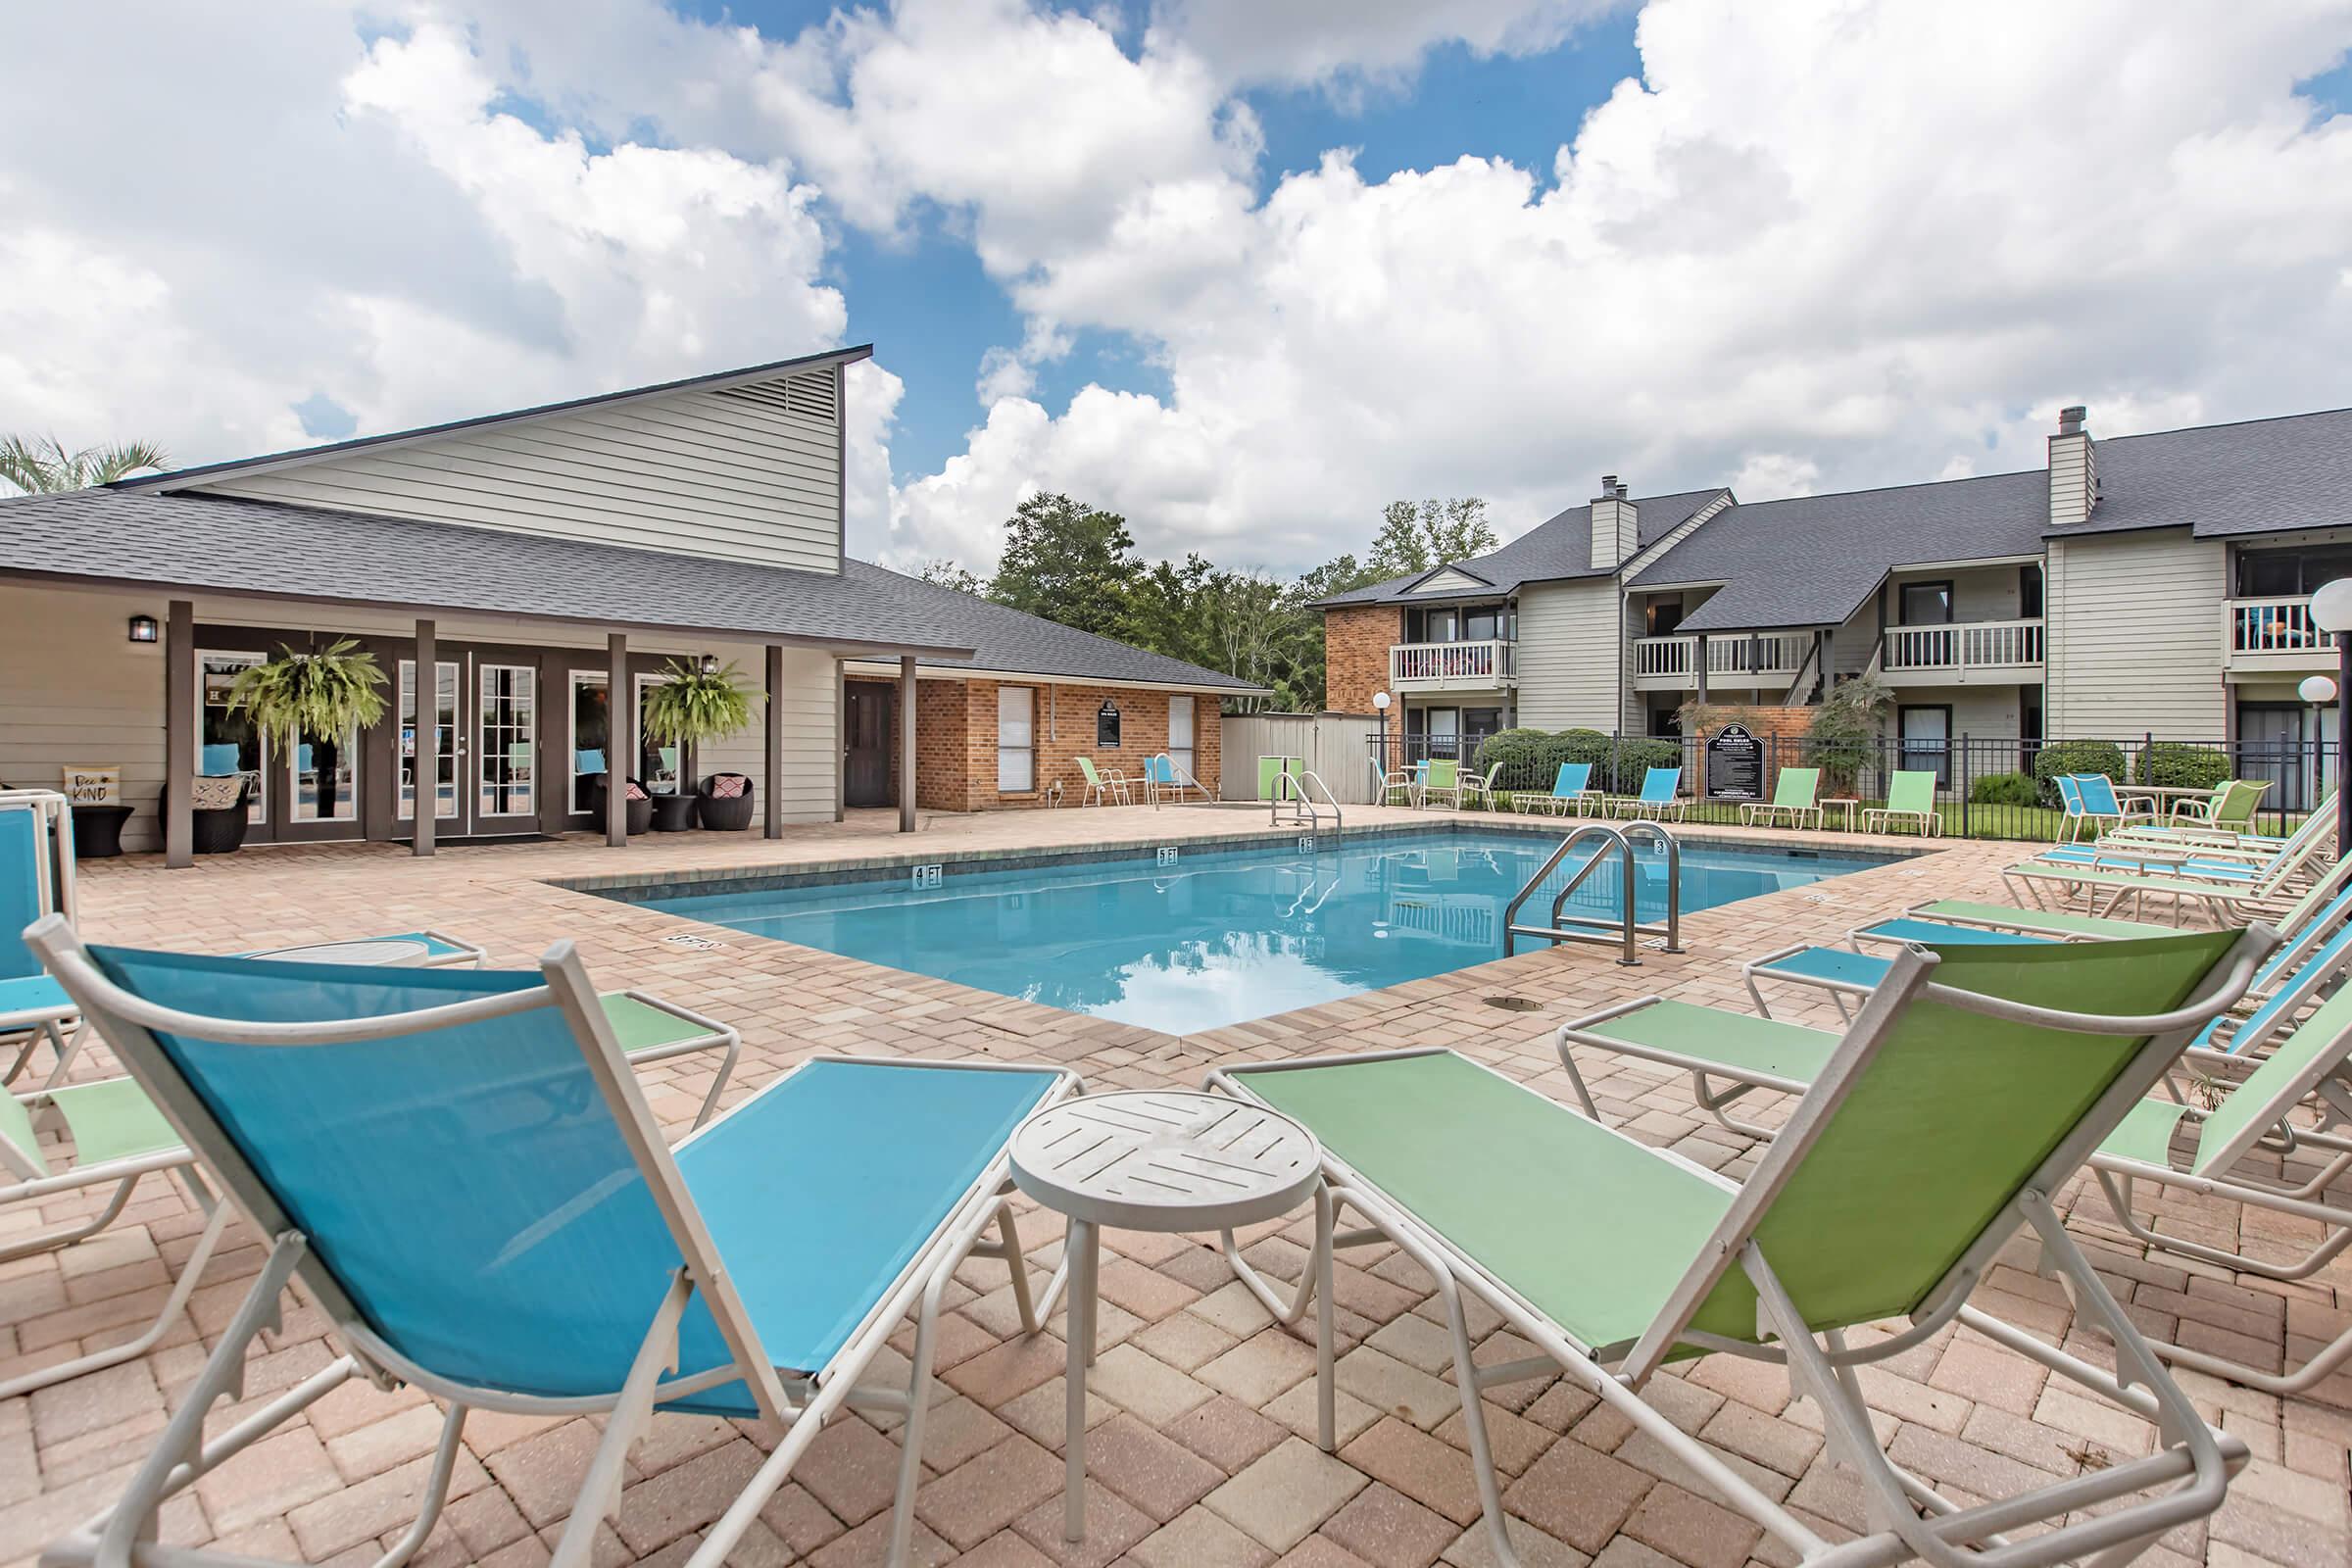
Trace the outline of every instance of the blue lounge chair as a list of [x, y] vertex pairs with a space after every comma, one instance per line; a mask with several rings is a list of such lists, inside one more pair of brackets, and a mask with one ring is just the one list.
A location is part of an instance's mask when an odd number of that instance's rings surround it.
[[1635, 815], [1664, 820], [1670, 813], [1677, 821], [1684, 817], [1688, 806], [1678, 796], [1682, 767], [1678, 766], [1654, 766], [1647, 769], [1641, 795], [1633, 797], [1612, 797], [1609, 801], [1612, 815]]
[[65, 797], [52, 791], [0, 791], [0, 1049], [14, 1048], [15, 1055], [0, 1078], [0, 1085], [12, 1084], [24, 1073], [43, 1040], [51, 1044], [54, 1059], [51, 1078], [60, 1078], [78, 1042], [79, 1017], [67, 992], [49, 975], [19, 935], [35, 920], [52, 912], [74, 917], [74, 861], [71, 808]]
[[[216, 1179], [269, 1240], [261, 1274], [119, 1503], [48, 1549], [51, 1564], [124, 1563], [169, 1498], [353, 1377], [413, 1385], [449, 1403], [416, 1519], [387, 1560], [401, 1561], [425, 1540], [444, 1501], [469, 1409], [609, 1416], [553, 1560], [568, 1568], [588, 1562], [598, 1526], [617, 1506], [627, 1451], [658, 1408], [790, 1423], [772, 1451], [692, 1557], [697, 1566], [721, 1563], [911, 1308], [917, 1324], [905, 1392], [858, 1390], [859, 1398], [906, 1414], [889, 1560], [905, 1560], [942, 1291], [956, 1264], [974, 1253], [1005, 1260], [1024, 1326], [1038, 1324], [1006, 1195], [1004, 1144], [1022, 1118], [1078, 1086], [1064, 1068], [822, 1058], [805, 1063], [671, 1149], [665, 1147], [583, 967], [566, 943], [549, 950], [536, 972], [295, 965], [83, 946], [52, 915], [26, 937]], [[343, 1348], [337, 1360], [207, 1444], [205, 1422], [217, 1403], [240, 1397], [247, 1360], [297, 1277]], [[172, 1559], [190, 1564], [232, 1560], [198, 1550]]]
[[1588, 815], [1605, 797], [1591, 786], [1592, 762], [1564, 762], [1558, 764], [1550, 793], [1522, 792], [1514, 795], [1513, 804], [1519, 811], [1542, 810], [1564, 814], [1573, 809], [1578, 816]]
[[1187, 790], [1197, 790], [1204, 802], [1213, 799], [1206, 787], [1178, 767], [1170, 754], [1162, 753], [1147, 758], [1144, 769], [1144, 782], [1147, 801], [1156, 806], [1163, 795], [1172, 795], [1177, 804], [1184, 804]]

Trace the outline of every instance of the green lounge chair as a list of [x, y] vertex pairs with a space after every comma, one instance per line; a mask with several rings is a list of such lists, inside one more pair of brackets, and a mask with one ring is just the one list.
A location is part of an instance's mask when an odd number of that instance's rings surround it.
[[1936, 900], [1909, 906], [1902, 912], [1905, 918], [1950, 926], [2024, 932], [2074, 940], [2107, 940], [2163, 934], [2172, 928], [2151, 922], [2102, 918], [2069, 912], [2017, 907], [1964, 900]]
[[2169, 815], [2170, 826], [2234, 835], [2254, 835], [2254, 819], [2262, 797], [2271, 787], [2272, 781], [2264, 780], [2225, 779], [2214, 797], [2202, 803], [2190, 798], [2178, 801]]
[[1891, 774], [1886, 805], [1864, 811], [1864, 831], [1890, 832], [1896, 822], [1908, 822], [1923, 836], [1937, 836], [1941, 833], [1940, 818], [1936, 808], [1936, 774], [1926, 770], [1897, 770]]
[[1444, 796], [1447, 806], [1458, 809], [1462, 803], [1463, 780], [1459, 763], [1454, 760], [1434, 759], [1429, 761], [1420, 781], [1416, 805], [1427, 808], [1437, 797]]
[[1089, 758], [1081, 757], [1074, 759], [1087, 788], [1080, 805], [1089, 806], [1116, 804], [1123, 805], [1131, 804], [1130, 786], [1123, 775], [1115, 770], [1102, 769]]
[[1785, 816], [1791, 827], [1803, 827], [1808, 816], [1816, 829], [1822, 826], [1823, 809], [1816, 800], [1821, 770], [1811, 767], [1784, 767], [1778, 772], [1773, 799], [1767, 803], [1749, 803], [1741, 807], [1741, 820], [1750, 825], [1771, 825]]
[[[1447, 1313], [1472, 1464], [1497, 1560], [1513, 1563], [1479, 1391], [1565, 1370], [1805, 1563], [1860, 1568], [1911, 1558], [2034, 1568], [2065, 1561], [2123, 1562], [2166, 1532], [2218, 1509], [2244, 1445], [2205, 1426], [2064, 1229], [2051, 1199], [2168, 1068], [2187, 1035], [2235, 998], [2268, 946], [2268, 933], [2216, 932], [2123, 943], [1905, 952], [1853, 1027], [1814, 1063], [1795, 1112], [1743, 1185], [1646, 1146], [1448, 1051], [1433, 1049], [1217, 1069], [1208, 1084], [1298, 1118], [1321, 1139], [1330, 1198], [1293, 1311], [1328, 1288], [1330, 1248], [1390, 1239], [1436, 1279]], [[2070, 1356], [2057, 1367], [2071, 1381], [2159, 1427], [2156, 1452], [1995, 1501], [1962, 1505], [1892, 1464], [1878, 1440], [1852, 1370], [1912, 1349], [1952, 1322], [1994, 1323], [1966, 1298], [2021, 1226], [2115, 1344], [2120, 1379]], [[1670, 1360], [1717, 1351], [1787, 1363], [1795, 1392], [1818, 1402], [1834, 1450], [1864, 1488], [1868, 1537], [1831, 1544], [1643, 1398], [1642, 1389]], [[1461, 1295], [1472, 1294], [1544, 1353], [1501, 1365], [1474, 1365]], [[1903, 1330], [1868, 1346], [1847, 1345], [1846, 1327], [1907, 1317]], [[1365, 1217], [1369, 1230], [1339, 1231], [1346, 1209]], [[2051, 1527], [2025, 1540], [2002, 1537], [2032, 1524]]]
[[[533, 971], [413, 970], [274, 964], [83, 946], [52, 915], [26, 938], [269, 1246], [262, 1269], [120, 1501], [43, 1553], [56, 1568], [147, 1561], [170, 1499], [354, 1378], [416, 1387], [449, 1405], [414, 1519], [382, 1562], [403, 1563], [428, 1537], [446, 1496], [470, 1410], [608, 1417], [552, 1561], [583, 1568], [619, 1497], [629, 1449], [662, 1408], [778, 1424], [781, 1437], [692, 1554], [694, 1568], [722, 1563], [909, 1312], [917, 1320], [903, 1387], [858, 1390], [859, 1400], [906, 1416], [886, 1560], [906, 1558], [943, 1288], [967, 1256], [1005, 1261], [1024, 1327], [1039, 1327], [1007, 1197], [1005, 1143], [1023, 1117], [1079, 1087], [1063, 1067], [819, 1058], [801, 1064], [675, 1146], [665, 1146], [576, 955], [559, 943]], [[340, 1355], [223, 1430], [205, 1431], [216, 1404], [242, 1399], [248, 1364], [295, 1279], [327, 1321]], [[181, 1565], [252, 1563], [218, 1551], [170, 1549], [157, 1560]]]

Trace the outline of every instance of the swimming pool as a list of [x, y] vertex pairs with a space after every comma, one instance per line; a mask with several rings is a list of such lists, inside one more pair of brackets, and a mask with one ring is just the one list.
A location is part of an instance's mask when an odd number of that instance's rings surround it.
[[[649, 907], [756, 936], [786, 941], [1062, 1008], [1182, 1034], [1286, 1011], [1498, 958], [1504, 906], [1559, 841], [1558, 834], [1488, 829], [1439, 830], [1324, 840], [1309, 854], [1286, 845], [1218, 852], [1185, 846], [1172, 865], [1142, 857], [1007, 870], [956, 870], [938, 887], [916, 889], [903, 870], [892, 879], [639, 900]], [[1889, 863], [1888, 858], [1684, 843], [1682, 907], [1688, 912]], [[1664, 856], [1653, 844], [1640, 855], [1637, 905], [1643, 920], [1664, 918]], [[1613, 916], [1621, 897], [1619, 873], [1609, 868], [1576, 892], [1573, 908]], [[1551, 895], [1586, 858], [1581, 852], [1555, 870], [1521, 921], [1539, 920]]]

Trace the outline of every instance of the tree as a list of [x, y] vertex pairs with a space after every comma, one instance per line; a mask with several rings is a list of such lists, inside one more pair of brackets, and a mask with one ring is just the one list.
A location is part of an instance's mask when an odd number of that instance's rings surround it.
[[1458, 497], [1444, 501], [1430, 497], [1417, 505], [1405, 500], [1393, 501], [1384, 509], [1383, 521], [1372, 547], [1371, 562], [1379, 580], [1421, 573], [1445, 563], [1461, 561], [1494, 550], [1500, 542], [1486, 514], [1486, 504], [1480, 497]]
[[1145, 570], [1122, 516], [1077, 502], [1063, 493], [1038, 494], [1022, 502], [1007, 525], [1007, 541], [988, 596], [1008, 607], [1104, 636], [1128, 639], [1133, 625], [1132, 593]]
[[984, 597], [988, 589], [988, 583], [955, 560], [942, 558], [929, 561], [920, 569], [916, 576], [923, 582], [978, 597]]
[[39, 439], [11, 434], [0, 438], [0, 478], [25, 494], [59, 493], [109, 484], [141, 469], [167, 467], [170, 460], [161, 445], [141, 440], [68, 452], [54, 435]]

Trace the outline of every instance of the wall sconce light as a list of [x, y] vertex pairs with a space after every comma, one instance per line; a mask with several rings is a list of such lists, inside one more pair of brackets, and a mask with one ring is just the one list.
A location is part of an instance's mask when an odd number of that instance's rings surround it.
[[156, 617], [144, 613], [131, 615], [128, 619], [127, 639], [131, 644], [153, 644], [159, 641], [160, 635], [159, 623]]
[[701, 673], [707, 676], [716, 674], [719, 667], [718, 662], [713, 654], [706, 653], [701, 656], [699, 667]]

